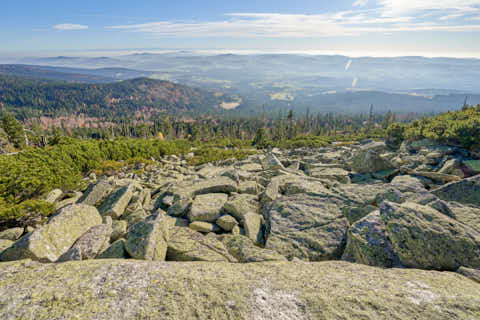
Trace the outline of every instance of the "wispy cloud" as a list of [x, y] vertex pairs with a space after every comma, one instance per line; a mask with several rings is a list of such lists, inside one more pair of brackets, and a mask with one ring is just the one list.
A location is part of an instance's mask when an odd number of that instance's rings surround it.
[[79, 24], [58, 24], [53, 26], [53, 29], [57, 30], [66, 31], [79, 30], [83, 30], [88, 29], [88, 26]]
[[375, 4], [367, 9], [363, 8], [367, 4], [367, 0], [357, 0], [353, 4], [352, 10], [312, 15], [302, 14], [250, 13], [235, 13], [227, 14], [225, 19], [219, 21], [189, 22], [179, 21], [160, 21], [138, 24], [110, 26], [106, 29], [148, 33], [161, 36], [210, 37], [322, 37], [348, 36], [369, 33], [391, 34], [395, 32], [412, 31], [434, 31], [451, 32], [480, 31], [480, 24], [475, 24], [475, 18], [469, 20], [465, 17], [475, 17], [480, 14], [480, 0], [376, 0]]

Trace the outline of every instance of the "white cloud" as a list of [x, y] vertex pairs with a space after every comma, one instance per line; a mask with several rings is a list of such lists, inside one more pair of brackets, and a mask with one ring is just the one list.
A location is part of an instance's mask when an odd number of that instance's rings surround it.
[[88, 26], [79, 24], [58, 24], [53, 26], [53, 28], [56, 30], [66, 31], [77, 30], [83, 30], [88, 29]]
[[368, 4], [368, 0], [357, 0], [353, 3], [353, 7], [363, 7], [367, 5]]
[[248, 13], [235, 13], [227, 14], [225, 19], [218, 21], [190, 21], [186, 22], [178, 21], [160, 21], [140, 24], [120, 25], [106, 27], [107, 29], [146, 33], [161, 36], [202, 37], [269, 37], [273, 38], [290, 37], [326, 37], [349, 36], [370, 33], [392, 34], [396, 32], [431, 31], [451, 32], [480, 31], [480, 24], [474, 22], [477, 13], [480, 14], [480, 0], [376, 0], [376, 7], [367, 9], [358, 8], [369, 0], [357, 0], [352, 4], [356, 7], [351, 10], [312, 15], [304, 14]]

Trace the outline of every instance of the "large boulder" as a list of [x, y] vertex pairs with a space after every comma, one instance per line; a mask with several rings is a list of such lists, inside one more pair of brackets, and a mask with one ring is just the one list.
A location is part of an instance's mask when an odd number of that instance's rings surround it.
[[216, 224], [225, 231], [229, 232], [230, 231], [236, 226], [238, 225], [238, 221], [233, 217], [230, 215], [226, 215], [222, 216], [216, 220]]
[[166, 215], [158, 214], [158, 215], [149, 217], [145, 220], [137, 223], [130, 228], [126, 236], [125, 248], [129, 255], [134, 259], [160, 261], [164, 261], [167, 253], [167, 243], [172, 229], [175, 223], [175, 219]]
[[241, 223], [244, 228], [245, 232], [245, 236], [246, 236], [252, 241], [256, 244], [261, 244], [263, 241], [263, 231], [264, 219], [261, 215], [251, 212], [247, 212], [243, 217]]
[[271, 261], [286, 261], [286, 258], [275, 251], [258, 247], [248, 238], [241, 235], [237, 235], [226, 234], [218, 236], [219, 240], [223, 243], [228, 250], [230, 254], [236, 258], [239, 262], [244, 263], [256, 262]]
[[117, 219], [122, 216], [129, 203], [132, 198], [133, 194], [134, 187], [133, 183], [120, 188], [116, 191], [110, 195], [104, 200], [99, 208], [100, 214], [104, 216], [107, 215], [113, 218]]
[[480, 174], [471, 178], [461, 180], [461, 181], [449, 183], [430, 192], [437, 196], [441, 199], [447, 201], [453, 201], [465, 204], [472, 204], [480, 207]]
[[220, 217], [221, 211], [228, 198], [228, 195], [223, 193], [217, 193], [213, 194], [208, 194], [200, 195], [196, 196], [193, 202], [187, 217], [192, 221], [196, 221], [213, 222], [219, 217]]
[[14, 242], [14, 241], [4, 239], [0, 239], [0, 256], [2, 252], [6, 249], [10, 247]]
[[223, 208], [225, 212], [231, 215], [241, 221], [248, 212], [252, 212], [255, 213], [259, 211], [259, 204], [255, 195], [245, 194], [239, 194], [233, 196], [225, 203]]
[[119, 239], [114, 242], [105, 250], [99, 254], [96, 258], [99, 259], [124, 259], [130, 257], [125, 248], [126, 243], [125, 239]]
[[445, 215], [430, 207], [412, 203], [397, 204], [385, 201], [380, 208], [380, 214], [385, 226], [388, 237], [391, 241], [393, 250], [398, 257], [402, 265], [413, 268], [447, 270], [455, 270], [461, 266], [472, 267], [476, 268], [480, 267], [480, 233], [472, 228]]
[[228, 177], [222, 176], [218, 176], [207, 180], [203, 180], [184, 182], [178, 184], [171, 188], [168, 192], [174, 195], [176, 199], [185, 199], [192, 198], [198, 195], [212, 193], [225, 193], [229, 194], [237, 191], [237, 183]]
[[5, 231], [0, 232], [0, 239], [15, 241], [19, 239], [22, 235], [24, 232], [24, 228], [20, 227], [15, 227], [17, 228], [12, 228], [4, 230]]
[[381, 142], [373, 142], [363, 146], [355, 153], [351, 160], [351, 169], [359, 173], [369, 173], [386, 170], [394, 168], [393, 164], [386, 158], [381, 156], [381, 152], [385, 150], [386, 148], [385, 144]]
[[109, 247], [110, 242], [110, 238], [112, 231], [112, 226], [108, 224], [103, 224], [92, 227], [86, 233], [79, 238], [71, 248], [58, 259], [58, 262], [61, 262], [75, 260], [80, 260], [93, 259], [100, 253]]
[[380, 216], [380, 211], [376, 210], [352, 225], [348, 232], [348, 239], [346, 247], [342, 257], [345, 260], [373, 266], [390, 267], [400, 265], [398, 259], [393, 251], [392, 245], [386, 234], [386, 228]]
[[290, 259], [296, 257], [304, 260], [317, 261], [335, 259], [339, 258], [342, 253], [346, 238], [346, 234], [349, 224], [347, 219], [343, 216], [342, 211], [336, 203], [334, 197], [330, 198], [328, 193], [323, 196], [314, 196], [301, 194], [282, 198], [276, 200], [269, 205], [266, 211], [266, 225], [267, 233], [266, 248], [274, 250]]
[[91, 205], [93, 206], [101, 202], [113, 189], [113, 187], [110, 182], [103, 180], [95, 184], [91, 184], [83, 194], [77, 202], [77, 203]]
[[65, 207], [59, 210], [45, 225], [38, 228], [17, 241], [13, 246], [2, 252], [1, 260], [6, 261], [25, 259], [30, 259], [45, 262], [54, 262], [63, 254], [68, 251], [75, 241], [91, 228], [102, 223], [102, 219], [95, 207], [81, 204]]
[[181, 262], [159, 263], [130, 260], [86, 260], [86, 261], [44, 265], [30, 261], [19, 261], [0, 264], [0, 318], [5, 320], [62, 319], [102, 320], [151, 319], [213, 319], [217, 320], [238, 319], [276, 319], [280, 320], [335, 319], [358, 319], [367, 320], [390, 319], [433, 319], [440, 320], [463, 319], [477, 319], [480, 312], [480, 285], [457, 273], [428, 271], [412, 269], [382, 269], [339, 261], [331, 261], [316, 263], [294, 262], [272, 262], [241, 264], [201, 262]]
[[236, 262], [236, 258], [232, 257], [224, 245], [213, 236], [205, 236], [198, 232], [188, 228], [178, 227], [173, 227], [171, 236], [168, 242], [167, 256], [167, 260], [172, 261], [221, 261]]

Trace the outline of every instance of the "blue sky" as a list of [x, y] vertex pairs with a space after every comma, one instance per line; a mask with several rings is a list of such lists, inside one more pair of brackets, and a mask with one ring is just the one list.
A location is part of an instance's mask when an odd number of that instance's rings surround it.
[[398, 55], [465, 56], [480, 57], [480, 0], [345, 0], [335, 1], [305, 0], [255, 0], [152, 1], [90, 0], [77, 1], [37, 0], [2, 1], [0, 16], [0, 53], [26, 52], [31, 53], [93, 50], [150, 49], [215, 49], [318, 52], [384, 56]]

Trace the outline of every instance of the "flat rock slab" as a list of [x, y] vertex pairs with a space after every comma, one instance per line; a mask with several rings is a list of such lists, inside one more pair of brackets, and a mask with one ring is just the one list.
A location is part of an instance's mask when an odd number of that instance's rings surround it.
[[428, 271], [409, 269], [382, 269], [336, 261], [315, 263], [295, 262], [277, 262], [242, 264], [198, 262], [153, 262], [129, 260], [90, 260], [57, 264], [42, 264], [26, 260], [0, 264], [0, 318], [6, 320], [23, 319], [28, 320], [47, 319], [51, 320], [80, 318], [84, 320], [129, 319], [249, 319], [311, 320], [316, 319], [435, 319], [440, 320], [463, 319], [478, 319], [480, 315], [480, 284], [456, 273]]
[[188, 214], [190, 221], [196, 221], [213, 222], [220, 217], [220, 214], [223, 207], [228, 198], [228, 195], [223, 193], [216, 193], [210, 194], [198, 195], [194, 200]]

